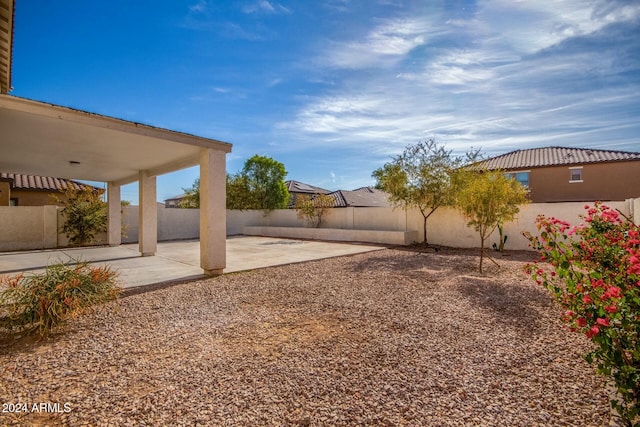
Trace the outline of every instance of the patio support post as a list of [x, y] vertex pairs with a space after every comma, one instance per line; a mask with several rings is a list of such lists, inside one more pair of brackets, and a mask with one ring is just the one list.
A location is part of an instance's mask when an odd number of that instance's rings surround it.
[[110, 182], [107, 185], [108, 220], [108, 244], [111, 246], [117, 246], [121, 245], [122, 233], [121, 196], [120, 186]]
[[154, 256], [157, 250], [157, 213], [156, 190], [156, 177], [150, 175], [148, 171], [139, 171], [139, 178], [139, 250], [142, 256]]
[[200, 156], [200, 248], [201, 266], [205, 275], [212, 276], [221, 275], [226, 264], [226, 152], [210, 149], [203, 149]]

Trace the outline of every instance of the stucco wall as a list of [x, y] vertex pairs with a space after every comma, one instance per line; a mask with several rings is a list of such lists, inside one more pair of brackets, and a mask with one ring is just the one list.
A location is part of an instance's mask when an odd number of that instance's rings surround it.
[[[162, 206], [158, 206], [158, 240], [162, 241], [186, 239], [195, 239], [199, 238], [199, 209], [186, 209], [166, 208]], [[138, 242], [138, 220], [139, 206], [124, 206], [122, 218], [124, 229], [124, 235], [122, 239], [122, 243], [131, 243]]]
[[0, 251], [5, 251], [39, 249], [55, 248], [57, 244], [57, 208], [53, 206], [29, 207], [16, 207], [0, 206]]
[[[66, 236], [59, 232], [63, 219], [57, 206], [19, 207], [0, 207], [0, 251], [21, 250], [50, 248], [67, 245]], [[337, 208], [331, 210], [322, 228], [331, 229], [393, 231], [416, 231], [417, 241], [423, 241], [422, 217], [417, 209], [408, 210], [387, 208]], [[508, 237], [506, 249], [528, 249], [528, 242], [522, 235], [523, 230], [536, 234], [535, 219], [538, 214], [556, 217], [576, 224], [580, 223], [579, 215], [585, 213], [583, 202], [524, 204], [516, 220], [505, 225], [505, 233]], [[455, 209], [441, 208], [428, 219], [428, 241], [433, 244], [456, 247], [479, 247], [479, 239], [475, 230], [466, 226], [464, 218]], [[227, 210], [227, 235], [241, 234], [243, 228], [248, 226], [277, 227], [306, 227], [304, 221], [298, 219], [295, 210], [276, 210], [265, 216], [259, 211], [241, 211]], [[158, 240], [195, 239], [199, 237], [199, 209], [166, 209], [158, 207]], [[124, 207], [123, 220], [128, 237], [123, 239], [123, 243], [137, 242], [138, 207], [134, 206]], [[606, 203], [640, 223], [640, 198], [626, 201], [610, 202]], [[487, 241], [488, 246], [499, 241], [497, 230]], [[106, 233], [100, 236], [100, 242], [106, 242]]]
[[[423, 217], [417, 209], [408, 210], [388, 208], [340, 208], [333, 211], [322, 228], [376, 230], [416, 231], [418, 241], [423, 241]], [[559, 218], [577, 225], [580, 221], [579, 215], [585, 213], [583, 202], [569, 202], [565, 203], [548, 203], [523, 205], [518, 216], [513, 222], [504, 225], [504, 233], [508, 238], [505, 248], [512, 250], [529, 250], [528, 242], [522, 234], [523, 230], [536, 234], [535, 219], [539, 213]], [[457, 210], [450, 208], [441, 208], [428, 218], [427, 225], [428, 242], [432, 244], [455, 247], [472, 248], [481, 246], [478, 234], [473, 228], [467, 227], [467, 222]], [[304, 223], [297, 219], [294, 210], [277, 210], [264, 217], [249, 211], [227, 211], [228, 234], [237, 234], [241, 224], [245, 226], [304, 227]], [[633, 214], [632, 205], [636, 204], [635, 215], [636, 221], [640, 223], [640, 199], [633, 201], [607, 202], [609, 206], [618, 209], [626, 215]], [[488, 247], [499, 242], [499, 234], [497, 230], [485, 241]]]
[[33, 190], [27, 191], [15, 189], [11, 191], [11, 198], [18, 200], [18, 206], [33, 206], [56, 205], [55, 201], [52, 197], [52, 194], [55, 194], [60, 197], [60, 193], [53, 193], [49, 191], [39, 191]]
[[582, 182], [570, 182], [570, 166], [563, 166], [531, 169], [530, 177], [531, 200], [536, 203], [568, 201], [623, 200], [640, 197], [640, 162], [620, 162], [589, 164], [582, 165]]

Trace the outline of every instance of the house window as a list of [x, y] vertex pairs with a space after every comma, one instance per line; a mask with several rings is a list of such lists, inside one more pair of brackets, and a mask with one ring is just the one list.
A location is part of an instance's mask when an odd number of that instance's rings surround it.
[[569, 182], [574, 183], [576, 183], [583, 182], [582, 171], [582, 167], [578, 167], [574, 168], [569, 168], [570, 174], [570, 178]]
[[18, 199], [16, 198], [11, 198], [9, 202], [9, 206], [18, 206]]
[[524, 187], [528, 189], [529, 187], [529, 171], [521, 171], [517, 172], [507, 172], [505, 175], [510, 178], [512, 178], [516, 180]]

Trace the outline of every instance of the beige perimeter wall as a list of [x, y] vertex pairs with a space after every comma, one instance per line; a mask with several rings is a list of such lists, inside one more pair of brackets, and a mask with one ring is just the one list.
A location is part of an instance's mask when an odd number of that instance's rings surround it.
[[[63, 218], [56, 206], [18, 207], [0, 207], [0, 251], [24, 250], [63, 247], [67, 245], [66, 237], [60, 231]], [[387, 208], [336, 208], [329, 211], [322, 228], [391, 231], [418, 231], [418, 240], [422, 241], [422, 217], [418, 211]], [[516, 220], [505, 225], [504, 230], [508, 238], [506, 250], [528, 250], [528, 243], [521, 233], [526, 230], [536, 235], [535, 218], [540, 214], [560, 218], [576, 225], [580, 223], [579, 215], [585, 213], [583, 201], [562, 203], [537, 203], [523, 206]], [[454, 247], [479, 247], [479, 238], [474, 230], [466, 226], [466, 222], [456, 210], [441, 208], [427, 220], [428, 243]], [[295, 210], [276, 210], [266, 215], [259, 211], [227, 211], [226, 219], [227, 235], [241, 234], [244, 226], [279, 227], [306, 227], [304, 221], [298, 219]], [[199, 235], [199, 209], [167, 209], [158, 207], [158, 240], [198, 239]], [[123, 221], [126, 236], [124, 243], [137, 241], [137, 229], [138, 211], [136, 205], [124, 208]], [[640, 199], [630, 199], [625, 201], [610, 202], [606, 203], [640, 224]], [[497, 230], [488, 240], [488, 246], [499, 241]], [[105, 243], [105, 236], [101, 235], [98, 243]]]

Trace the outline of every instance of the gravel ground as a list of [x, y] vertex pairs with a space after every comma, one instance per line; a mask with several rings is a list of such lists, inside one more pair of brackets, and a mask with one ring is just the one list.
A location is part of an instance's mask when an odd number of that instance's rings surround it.
[[[485, 274], [478, 274], [476, 252], [446, 249], [434, 254], [388, 249], [377, 252], [246, 272], [128, 295], [70, 323], [68, 329], [38, 343], [0, 334], [0, 404], [28, 403], [29, 413], [0, 413], [0, 425], [141, 425], [268, 425], [601, 426], [609, 424], [609, 410], [604, 380], [580, 357], [590, 346], [585, 337], [570, 333], [558, 319], [559, 310], [547, 293], [522, 274], [522, 267], [532, 254], [516, 253], [500, 258], [501, 270], [489, 264]], [[32, 411], [32, 404], [46, 402], [58, 413]]]

